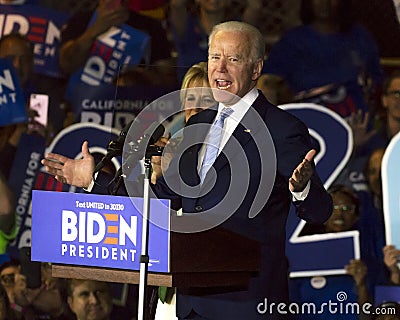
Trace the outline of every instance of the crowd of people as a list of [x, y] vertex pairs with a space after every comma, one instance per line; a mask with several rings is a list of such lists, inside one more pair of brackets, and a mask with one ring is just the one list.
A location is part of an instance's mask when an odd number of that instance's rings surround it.
[[[386, 242], [381, 175], [381, 162], [387, 146], [400, 130], [400, 70], [384, 69], [380, 63], [380, 49], [373, 35], [357, 18], [353, 0], [302, 0], [299, 15], [303, 24], [284, 33], [268, 53], [263, 35], [258, 31], [263, 19], [260, 13], [263, 1], [191, 0], [150, 1], [147, 6], [138, 1], [99, 0], [94, 9], [73, 13], [62, 29], [58, 61], [63, 77], [53, 78], [35, 73], [34, 46], [26, 35], [15, 32], [0, 35], [0, 58], [11, 60], [26, 100], [28, 121], [0, 127], [0, 150], [4, 156], [0, 158], [0, 257], [0, 319], [136, 319], [138, 286], [129, 284], [130, 300], [125, 307], [114, 306], [110, 283], [92, 280], [52, 278], [50, 263], [35, 263], [40, 283], [32, 289], [21, 254], [9, 249], [9, 244], [18, 240], [22, 219], [17, 213], [18, 195], [11, 177], [18, 168], [18, 156], [24, 148], [40, 140], [42, 163], [51, 181], [83, 188], [87, 192], [108, 194], [115, 177], [104, 170], [94, 173], [97, 160], [89, 151], [90, 141], [82, 144], [82, 158], [74, 159], [55, 152], [44, 154], [44, 150], [62, 130], [82, 121], [81, 111], [71, 107], [69, 82], [96, 52], [104, 52], [98, 40], [105, 36], [107, 42], [117, 33], [115, 28], [125, 25], [148, 35], [150, 40], [137, 62], [130, 65], [123, 59], [116, 68], [120, 70], [108, 85], [118, 88], [150, 87], [180, 90], [181, 109], [157, 144], [166, 147], [163, 155], [152, 158], [151, 190], [159, 197], [171, 199], [174, 210], [186, 213], [211, 215], [216, 205], [232, 192], [229, 188], [238, 183], [242, 189], [242, 159], [248, 160], [248, 189], [223, 227], [261, 242], [261, 272], [252, 279], [247, 290], [217, 289], [204, 292], [167, 288], [169, 299], [153, 303], [161, 289], [149, 287], [146, 316], [151, 319], [270, 319], [256, 311], [257, 303], [266, 298], [273, 303], [323, 303], [339, 291], [348, 292], [348, 301], [378, 306], [374, 295], [376, 286], [400, 286], [400, 248]], [[285, 255], [285, 225], [290, 207], [294, 207], [298, 216], [307, 222], [302, 232], [302, 236], [337, 233], [355, 230], [359, 232], [360, 258], [348, 261], [342, 274], [289, 278], [290, 262]], [[347, 122], [351, 131], [353, 145], [350, 160], [326, 191], [314, 162], [319, 153], [302, 122], [276, 106], [287, 103], [318, 104], [331, 110]], [[46, 93], [50, 98], [48, 126], [31, 126], [36, 114], [28, 105], [31, 93]], [[261, 140], [274, 146], [274, 171], [264, 167], [265, 153], [259, 151]], [[260, 197], [259, 185], [263, 183], [268, 184], [261, 193], [267, 200], [260, 205], [259, 214], [249, 221], [248, 214]], [[400, 311], [396, 316], [346, 315], [342, 319], [399, 319]], [[338, 315], [324, 313], [320, 315], [296, 315], [293, 319], [336, 319]], [[234, 158], [238, 151], [229, 143], [231, 136], [238, 140], [244, 151], [244, 158]], [[192, 190], [212, 182], [216, 183], [206, 194], [193, 196]], [[205, 132], [191, 131], [191, 126], [210, 124]], [[119, 194], [133, 196], [121, 185], [116, 185]], [[400, 310], [395, 300], [384, 306]], [[275, 312], [271, 319], [290, 319]], [[221, 145], [211, 139], [222, 133]], [[195, 140], [200, 132], [204, 146]], [[147, 10], [133, 11], [134, 4]], [[173, 298], [172, 309], [165, 308]], [[275, 178], [271, 183], [268, 174], [272, 174]], [[265, 132], [257, 127], [268, 127]]]

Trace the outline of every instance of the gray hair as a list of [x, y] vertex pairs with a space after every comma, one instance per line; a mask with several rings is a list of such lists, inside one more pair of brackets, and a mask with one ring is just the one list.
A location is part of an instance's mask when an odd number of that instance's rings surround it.
[[214, 26], [211, 33], [209, 37], [209, 47], [216, 33], [220, 31], [237, 32], [246, 34], [251, 42], [252, 47], [251, 50], [251, 59], [253, 63], [259, 59], [264, 60], [265, 54], [265, 40], [263, 36], [259, 30], [254, 26], [244, 22], [236, 21], [227, 21]]

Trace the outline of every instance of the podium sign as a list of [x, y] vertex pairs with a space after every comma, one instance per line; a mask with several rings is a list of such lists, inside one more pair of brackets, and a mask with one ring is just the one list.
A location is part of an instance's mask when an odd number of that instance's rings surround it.
[[[34, 190], [32, 196], [32, 260], [53, 263], [134, 270], [140, 270], [141, 233], [143, 220], [141, 212], [143, 207], [143, 199], [116, 196], [76, 193], [44, 191]], [[170, 208], [169, 200], [150, 199], [150, 215], [157, 224], [149, 223], [149, 272], [170, 272], [169, 254], [170, 250]]]

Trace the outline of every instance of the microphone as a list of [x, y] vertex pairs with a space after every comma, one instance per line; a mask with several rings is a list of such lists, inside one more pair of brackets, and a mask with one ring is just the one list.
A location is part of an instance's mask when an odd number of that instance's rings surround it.
[[139, 160], [141, 160], [145, 155], [147, 156], [154, 155], [153, 152], [156, 148], [156, 154], [161, 156], [163, 147], [154, 146], [155, 148], [150, 148], [154, 143], [158, 141], [164, 133], [165, 127], [157, 122], [154, 122], [146, 129], [141, 140], [137, 144], [133, 144], [130, 150], [129, 155], [124, 162], [123, 167], [124, 165], [124, 170], [130, 170], [135, 167]]
[[99, 162], [96, 166], [94, 170], [94, 173], [98, 172], [102, 168], [104, 167], [106, 163], [110, 161], [113, 157], [122, 155], [123, 146], [128, 132], [133, 122], [133, 120], [132, 120], [122, 129], [117, 140], [111, 140], [108, 145], [107, 149], [107, 153], [105, 155]]

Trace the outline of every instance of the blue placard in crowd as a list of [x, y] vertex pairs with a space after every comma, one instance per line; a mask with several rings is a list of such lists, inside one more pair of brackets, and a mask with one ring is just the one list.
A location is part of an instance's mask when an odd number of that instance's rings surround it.
[[396, 302], [400, 304], [400, 286], [376, 286], [375, 289], [375, 297], [374, 301], [376, 306], [383, 303], [388, 302]]
[[[70, 77], [66, 93], [67, 101], [69, 98], [81, 84], [86, 84], [92, 86], [97, 86], [104, 83], [113, 83], [118, 77], [122, 67], [136, 65], [143, 60], [147, 60], [150, 52], [150, 39], [149, 35], [139, 30], [125, 24], [118, 27], [114, 26], [98, 37], [92, 46], [90, 54], [83, 67], [73, 73]], [[93, 16], [91, 24], [94, 18]]]
[[34, 49], [34, 69], [35, 73], [42, 74], [54, 77], [64, 77], [58, 65], [61, 33], [61, 28], [69, 18], [70, 14], [45, 7], [25, 4], [20, 6], [1, 6], [0, 21], [0, 37], [15, 32], [25, 35], [32, 42]]
[[5, 59], [0, 59], [0, 126], [4, 126], [17, 123], [26, 122], [28, 121], [25, 104], [25, 100], [20, 83], [12, 63], [9, 59], [3, 58]]
[[8, 252], [13, 256], [18, 257], [18, 250], [22, 247], [30, 246], [31, 242], [31, 217], [30, 213], [31, 191], [35, 188], [36, 180], [40, 170], [41, 166], [40, 160], [43, 158], [45, 147], [45, 138], [38, 134], [23, 134], [20, 139], [14, 161], [10, 174], [11, 179], [8, 181], [16, 199], [16, 221], [18, 229], [18, 234], [15, 240], [9, 244]]
[[[33, 191], [32, 208], [32, 260], [77, 265], [107, 267], [120, 269], [139, 270], [141, 250], [143, 216], [142, 218], [143, 198], [133, 198], [117, 196], [43, 191]], [[169, 200], [150, 199], [150, 215], [153, 221], [157, 221], [157, 225], [150, 223], [149, 228], [149, 271], [158, 272], [169, 272]]]
[[[156, 86], [140, 86], [118, 87], [112, 84], [101, 84], [97, 86], [93, 86], [85, 84], [81, 84], [74, 89], [74, 94], [69, 96], [67, 100], [75, 114], [80, 115], [80, 121], [100, 124], [121, 130], [128, 123], [132, 120], [144, 109], [153, 102], [151, 110], [146, 111], [146, 121], [150, 123], [164, 119], [174, 112], [180, 104], [167, 98], [156, 101], [155, 100], [171, 92], [171, 88]], [[178, 95], [170, 95], [170, 97], [174, 97]], [[144, 115], [140, 120], [144, 120]]]

